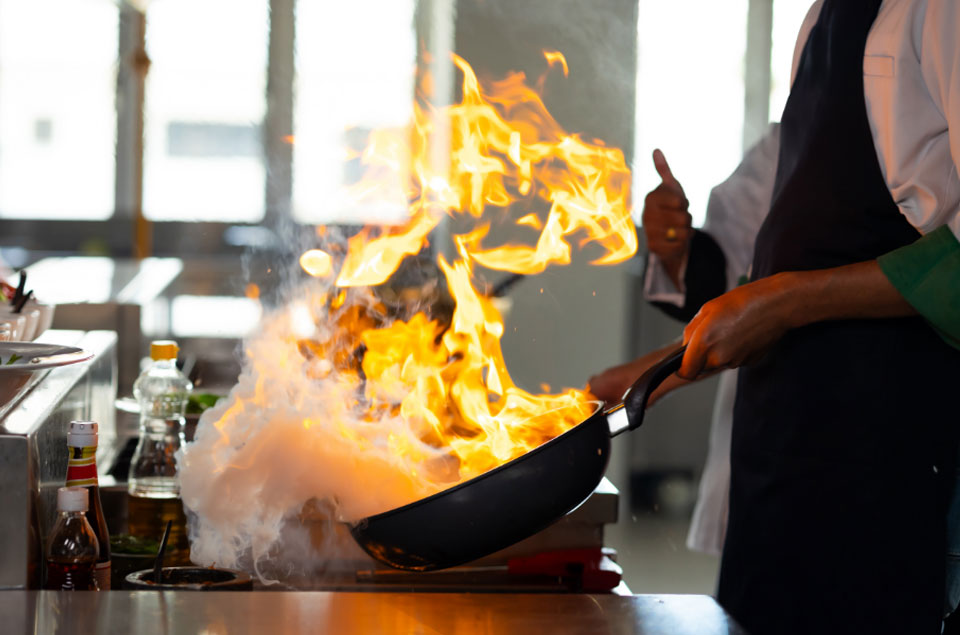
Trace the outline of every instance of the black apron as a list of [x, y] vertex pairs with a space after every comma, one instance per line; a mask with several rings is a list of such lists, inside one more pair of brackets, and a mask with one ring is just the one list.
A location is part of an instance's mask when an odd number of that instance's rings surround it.
[[[721, 566], [718, 599], [752, 635], [791, 633], [938, 634], [943, 597], [945, 510], [951, 486], [957, 439], [960, 353], [947, 346], [921, 318], [826, 321], [788, 332], [761, 362], [740, 370], [734, 417], [729, 525]], [[899, 211], [882, 177], [865, 109], [862, 67], [867, 34], [879, 10], [880, 0], [826, 0], [806, 45], [781, 123], [781, 148], [771, 210], [757, 237], [752, 274], [755, 280], [778, 272], [829, 268], [873, 259], [920, 237]]]

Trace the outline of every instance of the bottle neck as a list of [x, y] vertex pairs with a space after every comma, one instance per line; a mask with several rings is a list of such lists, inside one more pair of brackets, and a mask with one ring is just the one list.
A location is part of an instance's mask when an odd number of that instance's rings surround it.
[[89, 446], [85, 447], [68, 447], [69, 453], [69, 458], [66, 482], [66, 487], [77, 486], [98, 486], [98, 477], [96, 461], [96, 452], [97, 446]]

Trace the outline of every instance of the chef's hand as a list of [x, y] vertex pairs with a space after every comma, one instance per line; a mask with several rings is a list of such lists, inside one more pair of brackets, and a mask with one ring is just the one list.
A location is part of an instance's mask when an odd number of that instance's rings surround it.
[[750, 363], [759, 357], [788, 330], [819, 322], [833, 320], [890, 318], [917, 315], [916, 309], [905, 299], [884, 274], [876, 260], [872, 260], [828, 269], [780, 273], [739, 287], [705, 303], [684, 330], [684, 343], [688, 346], [678, 375], [691, 380], [713, 370], [736, 367]]
[[678, 376], [691, 380], [711, 371], [742, 366], [756, 360], [793, 325], [790, 314], [792, 302], [785, 301], [791, 294], [792, 288], [788, 278], [782, 275], [775, 275], [736, 288], [704, 304], [684, 330], [684, 343], [688, 346]]
[[[680, 345], [678, 341], [660, 349], [650, 352], [627, 363], [609, 368], [590, 378], [587, 388], [590, 393], [607, 403], [619, 403], [627, 389], [650, 367], [660, 361], [670, 353], [678, 349]], [[648, 408], [667, 393], [688, 382], [672, 375], [655, 389], [649, 398], [647, 404]]]
[[692, 226], [692, 218], [688, 211], [688, 203], [682, 187], [673, 174], [662, 152], [658, 149], [653, 151], [653, 159], [655, 167], [662, 180], [661, 185], [646, 195], [641, 221], [646, 238], [648, 251], [658, 257], [676, 287], [681, 288], [680, 271], [688, 250], [693, 231]]

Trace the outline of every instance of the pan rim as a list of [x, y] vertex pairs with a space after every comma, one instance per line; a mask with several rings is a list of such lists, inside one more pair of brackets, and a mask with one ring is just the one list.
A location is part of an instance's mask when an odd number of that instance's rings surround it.
[[365, 525], [376, 520], [384, 519], [415, 508], [452, 493], [467, 486], [483, 480], [496, 474], [512, 466], [557, 444], [563, 439], [573, 435], [577, 431], [585, 428], [587, 424], [591, 422], [598, 417], [605, 417], [606, 413], [603, 402], [596, 400], [590, 400], [586, 403], [595, 405], [593, 413], [563, 433], [541, 444], [535, 448], [511, 460], [470, 479], [431, 495], [392, 509], [362, 518], [356, 521], [347, 523], [352, 531], [360, 529]]

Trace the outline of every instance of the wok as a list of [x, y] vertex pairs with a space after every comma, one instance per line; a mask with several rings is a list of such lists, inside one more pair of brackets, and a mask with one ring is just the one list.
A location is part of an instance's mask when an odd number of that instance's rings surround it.
[[455, 566], [480, 558], [535, 534], [578, 506], [589, 497], [602, 478], [608, 463], [611, 437], [640, 426], [648, 399], [653, 390], [680, 367], [685, 348], [680, 348], [647, 370], [625, 394], [620, 404], [604, 410], [599, 408], [588, 418], [563, 434], [517, 458], [459, 485], [401, 507], [365, 518], [351, 525], [351, 534], [360, 546], [375, 559], [394, 568], [417, 571], [429, 571]]

